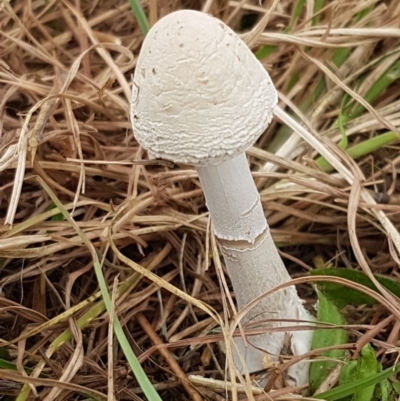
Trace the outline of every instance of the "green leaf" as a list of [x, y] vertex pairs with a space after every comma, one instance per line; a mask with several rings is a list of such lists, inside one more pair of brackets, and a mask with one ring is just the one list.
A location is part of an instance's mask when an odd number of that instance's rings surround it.
[[[57, 215], [52, 216], [50, 220], [53, 221], [63, 221], [65, 220], [63, 214], [61, 213], [55, 214]], [[50, 211], [58, 208], [56, 206], [54, 203], [52, 203], [44, 210], [46, 211]]]
[[382, 385], [380, 389], [381, 393], [378, 390], [377, 392], [375, 401], [398, 401], [398, 398], [400, 394], [400, 382], [396, 381], [396, 382], [385, 380], [384, 383], [388, 385], [386, 389], [382, 391]]
[[[393, 387], [390, 382], [390, 381], [386, 379], [379, 382], [375, 389], [374, 400], [375, 401], [395, 401], [395, 394]], [[380, 371], [382, 371], [381, 365], [380, 367]]]
[[[327, 282], [320, 282], [316, 285], [325, 292], [323, 293], [340, 309], [349, 304], [358, 305], [373, 305], [377, 303], [375, 299], [357, 290], [339, 284]], [[362, 272], [350, 269], [338, 268], [326, 268], [322, 269], [314, 269], [309, 273], [314, 276], [323, 275], [335, 277], [340, 277], [362, 285], [375, 291], [378, 292], [377, 288], [367, 276]], [[379, 276], [375, 276], [378, 282], [384, 287], [398, 297], [400, 297], [400, 283], [386, 277]]]
[[[342, 385], [350, 383], [355, 380], [356, 371], [357, 367], [357, 361], [349, 360], [343, 366], [340, 373], [339, 382]], [[352, 400], [353, 396], [348, 396], [344, 398], [340, 401], [348, 401]]]
[[[376, 358], [373, 348], [368, 344], [363, 347], [357, 360], [349, 362], [350, 369], [342, 369], [341, 375], [339, 379], [339, 384], [346, 384], [360, 379], [367, 378], [380, 371], [380, 366]], [[375, 385], [373, 385], [368, 387], [362, 386], [354, 393], [352, 400], [355, 401], [372, 401], [374, 395]]]
[[400, 371], [400, 364], [398, 364], [394, 367], [389, 368], [365, 378], [341, 385], [335, 388], [319, 394], [312, 397], [312, 398], [317, 399], [322, 399], [327, 401], [331, 401], [340, 400], [348, 396], [354, 394], [358, 389], [373, 386], [387, 379], [395, 374]]
[[[321, 358], [311, 363], [310, 370], [310, 389], [313, 394], [336, 366], [338, 362], [336, 360], [343, 359], [345, 350], [338, 349], [336, 350], [332, 350], [321, 353]], [[346, 323], [334, 303], [331, 302], [321, 291], [317, 290], [318, 300], [318, 306], [317, 321], [320, 323], [327, 323], [335, 325], [342, 325]], [[337, 329], [324, 330], [315, 330], [312, 341], [311, 349], [315, 350], [320, 348], [344, 344], [347, 343], [347, 332], [342, 329]]]
[[[384, 90], [388, 88], [391, 84], [400, 79], [400, 61], [395, 61], [382, 75], [370, 88], [364, 96], [364, 100], [371, 104]], [[357, 102], [352, 109], [348, 113], [348, 120], [353, 119], [361, 115], [364, 110], [364, 106]]]
[[393, 389], [398, 393], [400, 394], [400, 382], [393, 382], [392, 385], [393, 385]]

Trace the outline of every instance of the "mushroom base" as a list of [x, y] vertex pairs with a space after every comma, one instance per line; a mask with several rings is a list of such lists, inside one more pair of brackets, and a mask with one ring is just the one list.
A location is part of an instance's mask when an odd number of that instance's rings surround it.
[[[273, 362], [277, 361], [280, 355], [302, 355], [310, 350], [312, 335], [312, 331], [298, 330], [267, 332], [271, 328], [282, 328], [286, 326], [297, 326], [314, 320], [305, 309], [294, 286], [289, 286], [272, 293], [260, 300], [245, 316], [241, 322], [245, 332], [247, 327], [265, 332], [261, 335], [246, 336], [247, 346], [241, 337], [235, 340], [237, 349], [244, 361], [245, 367], [250, 373], [270, 368]], [[243, 243], [238, 243], [235, 249], [235, 242], [231, 240], [229, 248], [226, 240], [222, 242], [221, 248], [235, 294], [238, 308], [240, 310], [253, 300], [280, 285], [290, 281], [291, 279], [285, 268], [267, 227], [261, 238], [252, 246], [243, 247]], [[308, 362], [300, 362], [290, 367], [286, 378], [298, 385], [308, 383]], [[244, 372], [243, 364], [237, 352], [234, 356], [236, 366], [240, 373]]]

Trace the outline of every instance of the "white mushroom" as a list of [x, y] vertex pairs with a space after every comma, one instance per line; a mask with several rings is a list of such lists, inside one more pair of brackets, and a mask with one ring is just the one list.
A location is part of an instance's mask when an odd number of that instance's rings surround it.
[[[270, 289], [291, 280], [273, 242], [256, 187], [252, 178], [245, 152], [263, 132], [271, 121], [273, 111], [277, 103], [277, 94], [268, 74], [249, 49], [232, 30], [219, 20], [200, 12], [185, 10], [171, 13], [156, 23], [145, 38], [134, 74], [131, 113], [131, 119], [135, 137], [151, 156], [194, 165], [197, 170], [211, 217], [215, 234], [219, 242], [233, 287], [239, 309]], [[246, 315], [246, 322], [264, 319], [312, 319], [305, 310], [294, 287], [288, 287], [271, 295], [262, 301]], [[249, 337], [247, 348], [240, 339], [236, 342], [250, 372], [262, 369], [265, 352], [275, 357], [279, 355], [284, 342], [284, 333], [276, 332]], [[297, 356], [306, 352], [310, 349], [311, 331], [294, 331], [292, 335], [292, 350]], [[288, 372], [300, 385], [308, 381], [308, 365], [300, 362]], [[238, 370], [243, 371], [238, 358], [234, 358]], [[295, 323], [274, 323], [269, 326], [282, 326]]]

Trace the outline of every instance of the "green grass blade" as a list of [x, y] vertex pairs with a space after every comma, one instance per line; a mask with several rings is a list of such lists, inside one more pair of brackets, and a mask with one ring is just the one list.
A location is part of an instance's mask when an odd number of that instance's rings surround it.
[[358, 22], [363, 18], [369, 14], [369, 12], [374, 8], [370, 7], [368, 8], [366, 8], [363, 10], [357, 15], [356, 22]]
[[[364, 98], [368, 103], [372, 103], [387, 87], [396, 81], [400, 79], [400, 61], [397, 61], [390, 66], [382, 75], [371, 87], [367, 92], [364, 97]], [[348, 120], [353, 119], [361, 115], [364, 110], [364, 106], [357, 102], [353, 108], [349, 113]]]
[[[369, 139], [357, 144], [350, 148], [346, 150], [346, 153], [354, 160], [369, 154], [390, 144], [400, 139], [396, 133], [390, 131], [385, 133]], [[316, 159], [317, 165], [325, 172], [332, 172], [333, 168], [322, 156]]]
[[[324, 0], [315, 0], [314, 9], [314, 14], [316, 14], [322, 9], [324, 2]], [[319, 22], [319, 15], [315, 15], [312, 20], [312, 25], [314, 26], [318, 24]]]
[[258, 60], [261, 60], [273, 53], [276, 49], [277, 47], [274, 45], [265, 45], [261, 47], [255, 52], [255, 55]]
[[288, 27], [285, 28], [284, 33], [288, 33], [292, 28], [295, 22], [300, 15], [303, 7], [305, 3], [305, 0], [298, 0], [293, 10]]
[[[16, 365], [4, 359], [0, 358], [0, 369], [2, 369], [16, 371], [18, 370]], [[29, 368], [24, 366], [24, 368], [25, 372], [29, 374], [32, 372], [32, 368]]]
[[[364, 100], [371, 104], [386, 88], [396, 81], [400, 79], [400, 61], [395, 61], [370, 88], [364, 96]], [[352, 104], [346, 108], [345, 115], [342, 122], [344, 124], [361, 115], [365, 109], [363, 105], [357, 102], [355, 105], [353, 101]], [[332, 125], [333, 128], [338, 127], [339, 123], [338, 118]]]
[[[306, 0], [298, 0], [293, 10], [293, 12], [290, 19], [289, 24], [283, 31], [283, 33], [288, 33], [291, 29], [296, 20], [299, 16], [304, 5], [305, 1]], [[264, 45], [255, 53], [256, 59], [261, 60], [266, 57], [272, 53], [277, 49], [277, 45]]]
[[141, 6], [139, 0], [128, 0], [131, 7], [134, 15], [142, 32], [145, 37], [150, 29], [150, 25], [142, 7]]

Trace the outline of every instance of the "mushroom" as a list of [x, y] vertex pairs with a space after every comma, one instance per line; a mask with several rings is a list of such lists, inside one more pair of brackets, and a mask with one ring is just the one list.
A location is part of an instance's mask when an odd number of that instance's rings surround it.
[[[264, 131], [270, 122], [277, 103], [277, 93], [267, 72], [240, 38], [221, 21], [203, 13], [189, 10], [183, 10], [169, 14], [154, 25], [144, 40], [134, 73], [131, 109], [131, 121], [136, 139], [148, 152], [150, 156], [192, 165], [196, 168], [210, 214], [214, 232], [220, 247], [236, 298], [237, 305], [240, 310], [257, 297], [291, 279], [273, 242], [260, 199], [249, 168], [245, 152]], [[289, 286], [266, 297], [247, 313], [242, 323], [273, 319], [267, 326], [272, 327], [300, 324], [299, 320], [313, 320], [302, 304], [294, 286]], [[285, 335], [283, 331], [247, 336], [248, 344], [240, 338], [236, 340], [237, 352], [242, 354], [248, 371], [252, 372], [265, 368], [266, 354], [276, 360], [284, 344]], [[310, 350], [312, 332], [304, 330], [291, 332], [291, 346], [293, 354], [300, 355]], [[308, 366], [302, 361], [290, 368], [289, 375], [300, 385], [308, 381]], [[235, 364], [240, 373], [244, 370], [236, 353]]]

